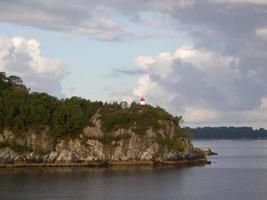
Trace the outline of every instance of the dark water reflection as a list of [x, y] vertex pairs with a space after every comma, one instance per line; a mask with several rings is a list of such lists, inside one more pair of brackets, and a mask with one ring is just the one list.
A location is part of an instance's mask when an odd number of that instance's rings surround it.
[[0, 199], [3, 200], [9, 199], [50, 200], [56, 199], [61, 200], [105, 199], [106, 200], [112, 199], [117, 200], [124, 199], [169, 200], [167, 199], [188, 200], [267, 200], [267, 141], [199, 141], [195, 144], [202, 147], [213, 147], [220, 155], [210, 158], [214, 162], [212, 165], [203, 167], [177, 168], [160, 168], [154, 169], [150, 168], [110, 169], [20, 169], [0, 170]]

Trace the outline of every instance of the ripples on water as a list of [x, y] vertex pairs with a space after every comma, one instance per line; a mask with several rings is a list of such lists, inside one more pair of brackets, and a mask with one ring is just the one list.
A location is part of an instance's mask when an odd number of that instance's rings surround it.
[[211, 147], [214, 151], [219, 153], [219, 156], [209, 157], [213, 164], [202, 167], [176, 168], [156, 168], [158, 169], [146, 168], [114, 169], [18, 169], [0, 170], [0, 200], [15, 200], [19, 199], [36, 200], [81, 200], [85, 199], [92, 200], [97, 199], [102, 200], [124, 200], [128, 199], [133, 200], [137, 199], [152, 200], [173, 200], [171, 199], [183, 200], [267, 200], [267, 141], [203, 141], [193, 142], [198, 146], [202, 148]]

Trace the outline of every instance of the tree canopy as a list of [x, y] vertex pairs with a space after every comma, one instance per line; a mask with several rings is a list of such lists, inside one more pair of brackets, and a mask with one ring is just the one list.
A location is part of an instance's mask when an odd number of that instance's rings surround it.
[[91, 117], [103, 103], [101, 102], [94, 102], [78, 97], [74, 97], [60, 100], [45, 93], [40, 93], [36, 92], [30, 93], [23, 84], [22, 78], [15, 76], [9, 76], [8, 78], [4, 72], [0, 72], [0, 130], [7, 128], [19, 132], [23, 131], [26, 129], [38, 126], [47, 125], [51, 127], [53, 131], [58, 137], [73, 134], [81, 130], [89, 121]]
[[6, 76], [5, 72], [0, 72], [0, 130], [9, 129], [13, 130], [16, 134], [35, 127], [48, 126], [51, 128], [53, 134], [58, 137], [71, 136], [81, 131], [85, 126], [89, 124], [92, 116], [99, 110], [101, 115], [101, 127], [103, 131], [107, 132], [115, 130], [119, 128], [134, 128], [135, 133], [144, 134], [148, 128], [158, 129], [161, 125], [158, 121], [167, 120], [173, 121], [178, 127], [182, 117], [174, 117], [163, 109], [159, 107], [153, 107], [149, 105], [142, 106], [134, 102], [130, 106], [125, 102], [104, 103], [100, 101], [92, 101], [78, 97], [74, 97], [63, 99], [59, 99], [44, 93], [34, 92], [30, 93], [19, 76]]

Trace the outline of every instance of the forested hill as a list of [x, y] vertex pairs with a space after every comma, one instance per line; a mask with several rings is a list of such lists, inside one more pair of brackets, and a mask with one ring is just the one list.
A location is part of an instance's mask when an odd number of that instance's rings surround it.
[[4, 72], [0, 72], [0, 132], [5, 129], [9, 129], [16, 133], [23, 132], [36, 127], [49, 126], [52, 132], [56, 137], [71, 136], [81, 132], [88, 124], [93, 115], [99, 110], [101, 110], [101, 127], [103, 131], [108, 132], [121, 128], [128, 128], [134, 125], [135, 127], [135, 132], [143, 133], [150, 128], [158, 129], [162, 125], [158, 122], [161, 120], [166, 120], [173, 121], [177, 126], [178, 129], [181, 117], [175, 117], [171, 115], [163, 109], [158, 107], [153, 107], [149, 105], [141, 106], [134, 102], [130, 105], [125, 102], [104, 103], [100, 101], [92, 101], [78, 97], [73, 97], [65, 99], [58, 99], [45, 93], [34, 92], [30, 93], [20, 77], [14, 76], [7, 77]]
[[173, 116], [160, 107], [155, 107], [148, 105], [141, 105], [134, 102], [129, 105], [125, 102], [105, 103], [98, 101], [91, 101], [78, 97], [74, 97], [63, 99], [58, 99], [45, 93], [30, 92], [19, 77], [13, 76], [7, 77], [5, 73], [0, 73], [0, 166], [6, 167], [6, 164], [17, 164], [21, 166], [36, 164], [54, 164], [53, 166], [60, 164], [83, 164], [93, 166], [111, 166], [127, 162], [135, 165], [136, 163], [154, 165], [159, 163], [164, 164], [204, 164], [208, 162], [204, 152], [199, 149], [194, 147], [180, 126], [181, 117], [177, 116]]
[[190, 128], [184, 128], [188, 131], [190, 130], [193, 139], [267, 139], [267, 130], [263, 129], [254, 129], [251, 127], [205, 127], [203, 128], [198, 128], [194, 129]]
[[78, 97], [74, 97], [69, 99], [64, 99], [60, 100], [53, 96], [51, 96], [45, 93], [40, 93], [34, 92], [30, 93], [20, 77], [12, 76], [7, 77], [4, 72], [0, 72], [0, 130], [9, 129], [17, 133], [28, 129], [34, 127], [47, 125], [51, 127], [56, 136], [61, 136], [76, 132], [86, 125], [90, 118], [103, 103], [101, 102], [93, 102]]

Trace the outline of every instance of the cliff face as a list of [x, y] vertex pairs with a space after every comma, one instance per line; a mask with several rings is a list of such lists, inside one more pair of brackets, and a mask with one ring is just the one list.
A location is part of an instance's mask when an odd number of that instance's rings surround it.
[[195, 148], [185, 136], [177, 134], [176, 127], [172, 121], [160, 121], [161, 128], [155, 131], [151, 127], [142, 134], [137, 134], [133, 128], [120, 128], [107, 133], [101, 130], [101, 116], [97, 112], [92, 118], [90, 122], [91, 126], [85, 127], [82, 132], [75, 137], [56, 139], [48, 126], [30, 130], [18, 135], [8, 130], [4, 130], [0, 137], [0, 164], [18, 164], [49, 163], [53, 164], [72, 163], [86, 163], [95, 162], [104, 163], [108, 162], [112, 163], [121, 162], [134, 162], [138, 161], [143, 162], [160, 163], [169, 162], [198, 161], [206, 162], [206, 158], [203, 152], [199, 149]]

